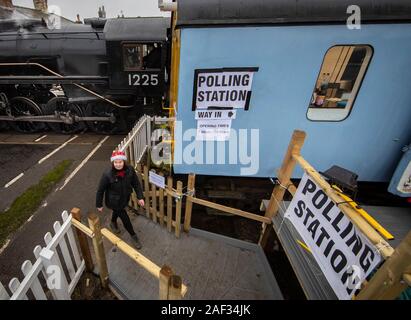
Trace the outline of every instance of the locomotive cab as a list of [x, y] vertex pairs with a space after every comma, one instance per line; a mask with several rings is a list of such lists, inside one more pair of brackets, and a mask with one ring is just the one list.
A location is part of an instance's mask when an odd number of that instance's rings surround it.
[[168, 58], [167, 29], [170, 24], [170, 19], [161, 17], [147, 18], [125, 18], [111, 19], [107, 20], [104, 30], [107, 49], [109, 86], [111, 94], [132, 95], [138, 100], [144, 100], [144, 103], [151, 103], [156, 104], [155, 98], [162, 97], [166, 91], [168, 79], [168, 71], [166, 67]]

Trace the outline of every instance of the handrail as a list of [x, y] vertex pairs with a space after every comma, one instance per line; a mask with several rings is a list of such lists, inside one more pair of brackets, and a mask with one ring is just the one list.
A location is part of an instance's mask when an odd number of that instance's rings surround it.
[[[106, 228], [101, 228], [101, 234], [115, 246], [117, 247], [139, 265], [151, 274], [158, 279], [160, 279], [160, 272], [161, 268], [149, 259], [140, 253], [131, 246], [111, 232], [111, 231]], [[72, 225], [84, 233], [91, 238], [95, 236], [94, 232], [89, 228], [73, 217], [71, 220]], [[182, 297], [187, 293], [188, 289], [183, 283], [182, 286]]]
[[[107, 229], [102, 227], [101, 234], [113, 244], [113, 245], [117, 247], [134, 261], [155, 277], [160, 280], [160, 272], [161, 268], [149, 259], [140, 253], [120, 238], [118, 237]], [[182, 286], [182, 296], [184, 296], [188, 289], [183, 283]]]

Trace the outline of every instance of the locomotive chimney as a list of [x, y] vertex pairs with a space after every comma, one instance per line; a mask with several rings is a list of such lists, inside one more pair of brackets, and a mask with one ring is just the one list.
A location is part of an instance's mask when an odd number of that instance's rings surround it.
[[33, 0], [34, 7], [35, 9], [44, 12], [42, 13], [47, 13], [48, 9], [48, 7], [47, 0]]
[[12, 0], [0, 0], [0, 5], [1, 7], [12, 8], [14, 7], [13, 4]]

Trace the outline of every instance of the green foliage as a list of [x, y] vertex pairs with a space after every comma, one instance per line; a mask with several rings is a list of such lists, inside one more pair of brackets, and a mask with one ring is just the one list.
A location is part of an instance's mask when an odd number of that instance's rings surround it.
[[44, 176], [37, 184], [30, 187], [18, 197], [14, 201], [8, 209], [0, 213], [0, 248], [4, 243], [8, 236], [26, 222], [29, 217], [35, 212], [52, 189], [54, 185], [60, 181], [64, 176], [71, 164], [73, 160], [64, 160]]

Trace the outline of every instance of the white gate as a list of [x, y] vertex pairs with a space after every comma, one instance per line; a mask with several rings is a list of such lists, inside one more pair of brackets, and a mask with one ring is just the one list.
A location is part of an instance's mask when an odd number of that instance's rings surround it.
[[[27, 294], [30, 289], [36, 300], [47, 300], [46, 291], [49, 290], [54, 300], [69, 300], [72, 293], [85, 269], [85, 262], [80, 256], [76, 241], [73, 233], [71, 220], [72, 216], [66, 211], [62, 212], [63, 225], [57, 220], [53, 226], [55, 233], [53, 237], [49, 231], [44, 237], [45, 247], [37, 246], [33, 250], [35, 258], [34, 265], [30, 260], [26, 260], [22, 265], [21, 269], [25, 277], [21, 282], [16, 278], [11, 279], [9, 283], [9, 288], [11, 292], [11, 296], [0, 282], [0, 300], [28, 300]], [[39, 277], [41, 272], [46, 282], [45, 284]], [[57, 248], [60, 249], [62, 259], [60, 259]]]
[[150, 143], [151, 129], [151, 117], [147, 115], [143, 115], [125, 138], [121, 142], [118, 146], [119, 150], [126, 152], [127, 156], [131, 164], [136, 164], [140, 162], [143, 156], [149, 147]]
[[151, 124], [165, 123], [176, 120], [174, 118], [160, 117], [151, 117], [147, 115], [143, 115], [138, 121], [131, 131], [128, 134], [120, 143], [117, 148], [120, 150], [125, 152], [130, 163], [134, 167], [141, 162], [141, 160], [145, 153], [151, 148], [153, 144], [152, 137], [152, 131], [153, 125]]

